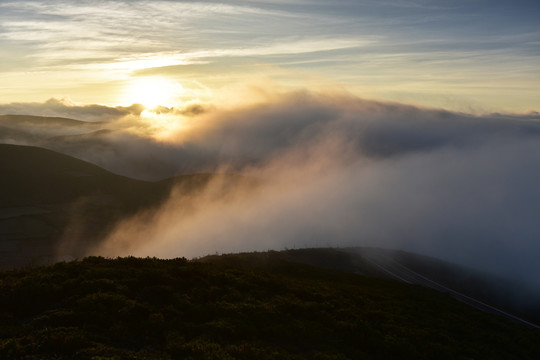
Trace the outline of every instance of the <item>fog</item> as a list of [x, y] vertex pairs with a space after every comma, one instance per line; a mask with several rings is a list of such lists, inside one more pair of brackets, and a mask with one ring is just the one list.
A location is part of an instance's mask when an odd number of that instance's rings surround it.
[[540, 285], [540, 263], [537, 259], [540, 249], [537, 215], [540, 211], [540, 119], [539, 113], [473, 115], [365, 100], [343, 93], [272, 92], [252, 103], [228, 107], [217, 104], [198, 104], [152, 112], [144, 111], [109, 120], [99, 132], [89, 132], [66, 138], [52, 146], [45, 136], [35, 141], [102, 165], [112, 171], [147, 179], [156, 179], [179, 174], [209, 171], [221, 174], [243, 174], [235, 180], [219, 175], [202, 191], [190, 193], [180, 188], [173, 191], [168, 201], [159, 209], [141, 213], [118, 224], [105, 240], [89, 252], [108, 256], [127, 255], [169, 257], [196, 257], [215, 253], [322, 246], [372, 246], [402, 249], [432, 256]]
[[249, 175], [263, 180], [261, 186], [228, 189], [223, 198], [219, 179], [212, 183], [206, 191], [194, 197], [187, 197], [181, 192], [172, 195], [168, 203], [155, 213], [140, 215], [119, 225], [99, 252], [112, 255], [128, 255], [168, 257], [183, 256], [191, 257], [214, 253], [320, 246], [373, 246], [406, 249], [516, 278], [524, 278], [537, 283], [539, 246], [536, 215], [540, 209], [540, 192], [536, 185], [540, 179], [538, 167], [540, 148], [537, 142], [516, 139], [503, 143], [488, 143], [473, 149], [449, 149], [375, 161], [365, 158], [338, 160], [339, 152], [326, 149], [317, 149], [317, 154], [282, 157], [265, 167], [250, 169]]

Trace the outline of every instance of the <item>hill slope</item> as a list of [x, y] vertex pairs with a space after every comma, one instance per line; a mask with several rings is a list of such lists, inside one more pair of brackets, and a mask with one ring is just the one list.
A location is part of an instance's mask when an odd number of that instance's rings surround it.
[[450, 263], [434, 258], [402, 251], [376, 248], [357, 247], [353, 248], [339, 248], [299, 249], [282, 251], [273, 255], [283, 260], [378, 278], [395, 280], [427, 287], [449, 294], [455, 298], [477, 308], [534, 328], [540, 329], [540, 291], [528, 284]]
[[[116, 175], [90, 163], [52, 151], [35, 147], [0, 144], [0, 166], [2, 173], [0, 180], [0, 269], [24, 265], [31, 261], [40, 262], [44, 259], [55, 257], [59, 242], [63, 239], [68, 239], [71, 243], [67, 253], [77, 257], [85, 254], [86, 247], [95, 245], [118, 220], [142, 210], [157, 206], [166, 199], [173, 186], [182, 184], [185, 191], [193, 191], [208, 182], [212, 178], [210, 174], [184, 176], [157, 182], [147, 182]], [[232, 182], [237, 181], [239, 177], [229, 176]]]
[[0, 183], [3, 194], [1, 206], [37, 205], [43, 203], [71, 201], [83, 196], [93, 196], [99, 194], [112, 197], [126, 201], [132, 199], [139, 202], [141, 198], [135, 198], [132, 194], [143, 194], [148, 198], [158, 195], [161, 189], [157, 189], [150, 183], [131, 179], [113, 174], [97, 166], [75, 158], [52, 151], [36, 147], [0, 144], [0, 165], [4, 171]]
[[[167, 160], [167, 151], [160, 153], [161, 146], [150, 141], [139, 143], [140, 138], [134, 135], [117, 128], [113, 123], [105, 122], [90, 122], [66, 118], [22, 115], [0, 115], [0, 143], [23, 145], [30, 145], [51, 150], [85, 160], [119, 174], [134, 178], [154, 181], [176, 176], [180, 167], [184, 165]], [[146, 151], [142, 150], [146, 145], [150, 146]], [[185, 173], [194, 172], [192, 168]], [[186, 157], [182, 161], [189, 161]], [[198, 161], [192, 161], [193, 165]]]
[[255, 359], [469, 359], [473, 358], [510, 359], [540, 358], [539, 331], [521, 326], [501, 318], [477, 310], [431, 289], [382, 279], [371, 278], [285, 261], [274, 252], [208, 258], [203, 261], [169, 260], [127, 258], [112, 260], [93, 258], [31, 270], [0, 273], [0, 358], [85, 359], [95, 358], [152, 359]]

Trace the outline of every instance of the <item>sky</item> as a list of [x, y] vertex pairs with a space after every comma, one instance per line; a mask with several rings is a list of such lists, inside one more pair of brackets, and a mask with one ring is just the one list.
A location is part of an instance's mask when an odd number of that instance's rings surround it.
[[80, 104], [97, 104], [111, 106], [129, 106], [137, 102], [149, 107], [158, 105], [178, 107], [190, 102], [213, 102], [234, 91], [239, 84], [271, 82], [289, 89], [341, 89], [363, 98], [398, 102], [472, 113], [525, 113], [540, 108], [540, 2], [533, 0], [454, 0], [448, 1], [418, 0], [374, 1], [265, 0], [216, 2], [206, 1], [51, 1], [0, 0], [0, 103], [41, 103], [53, 98]]

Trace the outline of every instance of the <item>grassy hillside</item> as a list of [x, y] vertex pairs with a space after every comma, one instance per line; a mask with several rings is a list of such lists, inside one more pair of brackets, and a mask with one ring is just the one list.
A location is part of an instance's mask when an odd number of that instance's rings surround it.
[[540, 332], [474, 309], [443, 294], [426, 288], [388, 280], [372, 278], [285, 261], [278, 252], [204, 258], [198, 261], [122, 258], [114, 260], [92, 257], [79, 262], [59, 263], [53, 266], [0, 273], [0, 358], [57, 359], [358, 359], [540, 359]]
[[[0, 268], [24, 265], [30, 262], [39, 262], [56, 256], [59, 242], [66, 239], [71, 243], [68, 255], [78, 257], [85, 253], [86, 247], [96, 245], [118, 220], [137, 212], [157, 206], [167, 198], [172, 187], [180, 184], [185, 192], [192, 192], [203, 187], [214, 175], [204, 174], [177, 177], [157, 182], [147, 182], [116, 175], [90, 163], [52, 151], [35, 147], [0, 144], [0, 166], [2, 173], [0, 180]], [[226, 174], [231, 183], [241, 181], [241, 177]]]
[[0, 267], [7, 267], [21, 265], [48, 257], [54, 257], [60, 240], [69, 237], [81, 245], [79, 249], [83, 250], [85, 242], [92, 242], [102, 236], [117, 220], [141, 209], [156, 205], [166, 198], [170, 187], [158, 184], [135, 180], [113, 174], [94, 165], [65, 155], [41, 148], [0, 144], [0, 165], [2, 172], [0, 179]]
[[[295, 262], [374, 277], [404, 281], [414, 284], [430, 287], [443, 292], [449, 293], [448, 289], [464, 295], [455, 297], [465, 302], [468, 297], [478, 301], [468, 301], [473, 307], [479, 303], [484, 303], [536, 324], [540, 324], [540, 291], [531, 285], [477, 270], [461, 266], [434, 258], [398, 250], [393, 250], [376, 248], [356, 247], [332, 249], [325, 248], [315, 249], [298, 249], [279, 252], [279, 256], [284, 260]], [[411, 271], [415, 272], [419, 276], [411, 277]]]
[[2, 201], [2, 206], [17, 205], [37, 205], [45, 203], [59, 203], [76, 199], [83, 196], [94, 196], [98, 195], [107, 196], [113, 201], [131, 202], [130, 206], [147, 201], [154, 201], [155, 198], [166, 194], [166, 189], [156, 186], [152, 183], [131, 179], [113, 174], [95, 165], [57, 152], [35, 147], [0, 144], [0, 165], [3, 170], [3, 175], [0, 180], [0, 186], [3, 192]]

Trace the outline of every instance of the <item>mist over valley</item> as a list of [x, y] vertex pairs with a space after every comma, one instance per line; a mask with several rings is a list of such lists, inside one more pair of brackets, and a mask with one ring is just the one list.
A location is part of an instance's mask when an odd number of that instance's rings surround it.
[[[39, 192], [39, 188], [16, 177], [44, 179], [42, 172], [70, 172], [71, 178], [52, 178], [41, 190], [60, 197], [68, 196], [61, 189], [78, 187], [68, 201], [84, 203], [86, 197], [101, 193], [104, 203], [119, 196], [122, 216], [102, 227], [87, 254], [172, 257], [179, 256], [195, 257], [215, 253], [322, 246], [370, 246], [401, 249], [421, 253], [538, 285], [538, 251], [536, 214], [540, 205], [540, 193], [535, 185], [540, 175], [538, 170], [538, 113], [475, 115], [365, 100], [341, 93], [267, 92], [257, 102], [221, 109], [219, 104], [199, 106], [207, 110], [188, 114], [185, 109], [163, 108], [150, 112], [119, 110], [115, 108], [62, 105], [51, 101], [34, 108], [57, 115], [79, 114], [79, 120], [21, 115], [0, 116], [0, 140], [5, 143], [35, 146], [52, 150], [95, 164], [115, 174], [140, 179], [136, 181], [111, 174], [95, 183], [96, 174], [76, 174], [76, 170], [59, 167], [55, 158], [37, 168], [40, 159], [5, 154], [18, 162], [30, 161], [27, 172], [4, 176], [4, 180], [17, 185], [20, 192]], [[208, 174], [195, 193], [172, 185], [172, 178], [190, 174]], [[14, 199], [9, 207], [37, 205], [31, 201], [18, 203]], [[95, 208], [95, 217], [115, 207]], [[81, 256], [85, 252], [76, 251], [59, 256]], [[138, 209], [142, 199], [153, 206]], [[70, 225], [70, 231], [85, 233], [77, 229], [76, 221]], [[133, 183], [116, 188], [108, 183]], [[65, 200], [48, 198], [45, 202], [60, 203]], [[103, 113], [102, 121], [95, 122], [98, 111]], [[64, 182], [54, 191], [54, 181]], [[232, 178], [224, 182], [223, 173]], [[214, 179], [209, 174], [223, 174]]]

